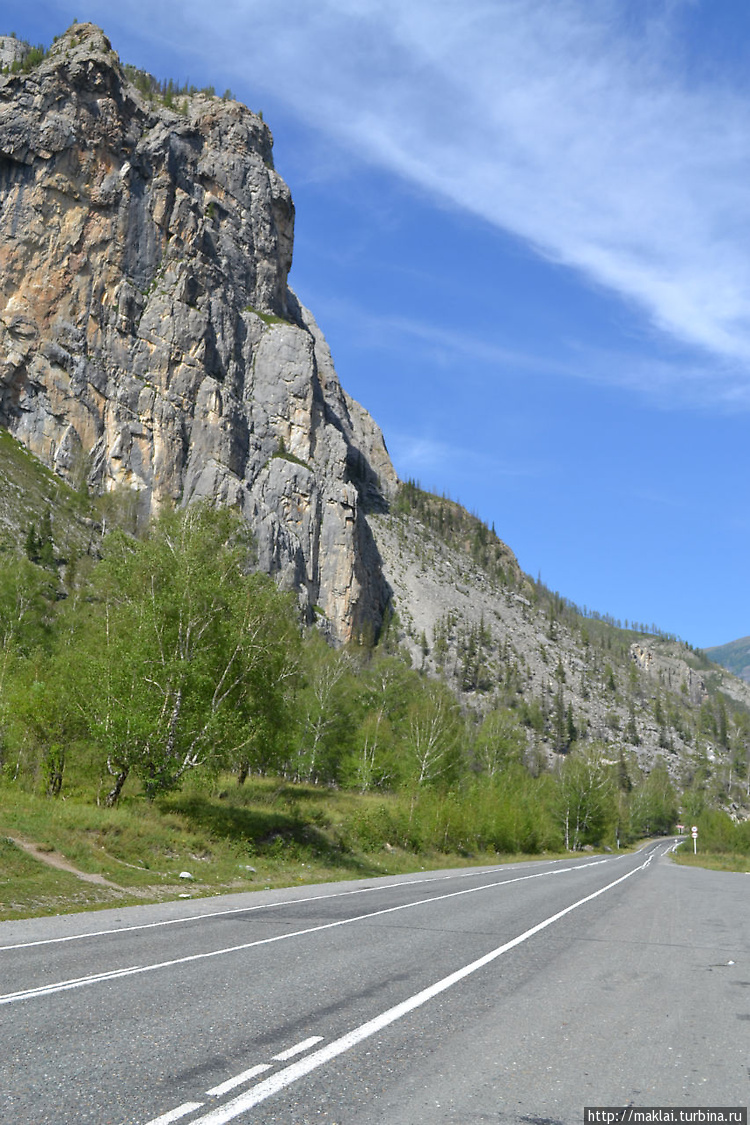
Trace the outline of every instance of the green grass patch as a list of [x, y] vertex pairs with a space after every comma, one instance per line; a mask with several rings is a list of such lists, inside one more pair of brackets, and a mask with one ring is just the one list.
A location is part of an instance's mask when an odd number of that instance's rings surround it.
[[[160, 901], [189, 893], [195, 897], [240, 891], [397, 874], [448, 867], [490, 864], [533, 857], [437, 845], [404, 797], [355, 793], [307, 785], [294, 785], [272, 778], [252, 778], [242, 787], [228, 776], [211, 788], [194, 783], [151, 804], [141, 797], [126, 798], [113, 810], [70, 797], [64, 801], [24, 793], [11, 786], [0, 787], [0, 822], [4, 833], [21, 837], [48, 853], [57, 853], [80, 871], [102, 875], [117, 887], [94, 886], [67, 872], [54, 869], [0, 837], [0, 920], [137, 902]], [[180, 881], [181, 871], [189, 871], [193, 881]]]
[[123, 901], [123, 896], [106, 887], [85, 883], [72, 874], [58, 870], [32, 857], [5, 837], [0, 837], [0, 920], [70, 912], [112, 905]]
[[297, 464], [309, 470], [310, 468], [309, 464], [294, 454], [287, 450], [283, 439], [279, 439], [278, 449], [271, 455], [270, 461], [277, 458], [289, 461]]
[[699, 867], [712, 870], [731, 871], [750, 873], [750, 856], [736, 853], [699, 853], [695, 855], [683, 845], [673, 853], [673, 858], [676, 863], [686, 866]]
[[279, 324], [290, 324], [291, 322], [282, 317], [269, 313], [261, 311], [253, 306], [248, 304], [243, 311], [251, 313], [256, 316], [268, 326]]

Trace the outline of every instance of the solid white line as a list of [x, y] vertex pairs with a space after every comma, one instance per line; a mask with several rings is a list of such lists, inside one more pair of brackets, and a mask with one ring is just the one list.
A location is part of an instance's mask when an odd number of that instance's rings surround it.
[[273, 1068], [268, 1064], [258, 1064], [240, 1074], [209, 1090], [206, 1093], [211, 1096], [220, 1096], [241, 1085], [262, 1073]]
[[196, 1110], [202, 1108], [203, 1103], [184, 1103], [183, 1105], [156, 1118], [146, 1123], [146, 1125], [169, 1125]]
[[573, 871], [578, 868], [556, 868], [550, 871], [539, 872], [434, 896], [336, 921], [212, 951], [190, 955], [144, 966], [134, 967], [39, 987], [35, 989], [0, 996], [0, 1005], [96, 983], [115, 977], [130, 976], [229, 954], [335, 928], [401, 911], [519, 882], [532, 880]]
[[222, 1106], [214, 1109], [194, 1121], [191, 1125], [223, 1125], [282, 1090], [319, 1067], [348, 1051], [364, 1040], [374, 1035], [522, 943], [576, 909], [608, 891], [648, 866], [646, 862], [604, 887], [588, 895], [539, 923], [515, 938], [372, 1019], [312, 1054], [264, 1080], [250, 1090]]
[[[0, 952], [75, 941], [98, 937], [200, 921], [234, 914], [249, 913], [280, 907], [364, 894], [425, 883], [434, 883], [461, 878], [479, 878], [502, 866], [506, 871], [518, 869], [518, 863], [484, 868], [477, 871], [397, 881], [340, 892], [303, 897], [243, 907], [239, 907], [140, 924], [124, 926], [0, 946]], [[557, 863], [561, 860], [538, 860], [534, 863]], [[590, 864], [578, 864], [582, 868]], [[608, 858], [623, 858], [613, 856]]]
[[39, 997], [91, 984], [114, 979], [141, 971], [140, 966], [127, 968], [68, 980], [0, 996], [0, 1004], [6, 1004], [20, 1000]]
[[273, 1057], [273, 1061], [286, 1061], [305, 1051], [310, 1047], [323, 1040], [323, 1036], [313, 1036], [278, 1054]]
[[[365, 894], [423, 883], [434, 883], [459, 878], [482, 877], [494, 868], [486, 868], [479, 871], [431, 878], [427, 877], [388, 883], [345, 891], [283, 900], [250, 906], [232, 908], [159, 921], [105, 929], [94, 931], [0, 946], [0, 952], [68, 942], [109, 935], [157, 928], [236, 914], [257, 912], [274, 908]], [[516, 865], [512, 865], [504, 870], [514, 869]], [[259, 893], [255, 891], [247, 893]]]

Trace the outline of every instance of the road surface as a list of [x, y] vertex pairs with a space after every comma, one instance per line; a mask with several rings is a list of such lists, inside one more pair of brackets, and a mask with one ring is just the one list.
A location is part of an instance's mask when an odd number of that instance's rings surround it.
[[413, 875], [220, 897], [0, 924], [0, 1120], [8, 1125], [225, 1125], [312, 1125], [506, 1125], [579, 1125], [584, 1106], [746, 1106], [750, 1097], [750, 875], [676, 867], [667, 857], [668, 840], [629, 855], [610, 855]]

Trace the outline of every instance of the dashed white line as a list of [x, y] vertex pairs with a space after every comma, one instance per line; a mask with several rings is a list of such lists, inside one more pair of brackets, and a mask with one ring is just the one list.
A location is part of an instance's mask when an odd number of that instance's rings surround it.
[[212, 1096], [220, 1096], [256, 1077], [260, 1074], [272, 1069], [271, 1064], [257, 1064], [238, 1075], [207, 1091], [207, 1095]]
[[272, 1061], [286, 1061], [307, 1050], [317, 1043], [322, 1041], [323, 1036], [313, 1036], [274, 1056]]
[[202, 1108], [203, 1103], [196, 1103], [188, 1102], [146, 1123], [146, 1125], [171, 1125], [171, 1123], [177, 1121], [198, 1109]]

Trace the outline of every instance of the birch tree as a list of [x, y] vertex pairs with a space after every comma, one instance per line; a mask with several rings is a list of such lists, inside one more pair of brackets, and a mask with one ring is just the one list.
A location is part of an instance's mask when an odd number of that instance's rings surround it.
[[614, 818], [614, 787], [611, 764], [604, 759], [602, 748], [594, 745], [583, 751], [574, 752], [562, 763], [558, 777], [557, 798], [556, 802], [558, 819], [564, 835], [566, 850], [575, 850], [588, 843], [596, 843], [601, 839], [608, 824]]
[[114, 780], [105, 803], [115, 805], [130, 774], [139, 776], [149, 797], [178, 786], [187, 770], [236, 762], [283, 723], [285, 686], [294, 674], [295, 626], [289, 602], [266, 576], [247, 573], [248, 547], [239, 518], [198, 505], [181, 512], [162, 515], [146, 540], [135, 541], [115, 532], [106, 541], [106, 556], [94, 575], [95, 601], [82, 645], [87, 654], [82, 699], [92, 733], [105, 751], [106, 768]]
[[476, 738], [474, 749], [476, 761], [481, 770], [488, 778], [492, 778], [512, 765], [521, 764], [526, 743], [525, 735], [516, 717], [509, 709], [491, 711], [483, 721]]
[[424, 691], [414, 702], [409, 709], [404, 740], [405, 748], [411, 768], [411, 777], [416, 789], [441, 781], [448, 782], [456, 771], [460, 725], [455, 701], [441, 685], [434, 684]]

